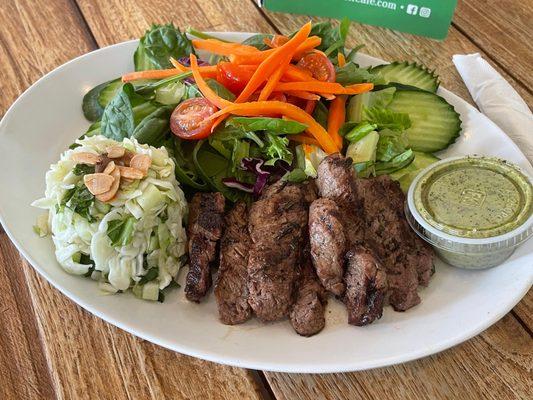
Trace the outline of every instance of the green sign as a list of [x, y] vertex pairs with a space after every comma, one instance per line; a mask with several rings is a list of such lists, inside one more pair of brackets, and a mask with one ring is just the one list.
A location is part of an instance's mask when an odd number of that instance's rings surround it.
[[260, 0], [261, 4], [268, 10], [300, 14], [315, 15], [340, 19], [347, 17], [352, 20], [367, 24], [381, 26], [401, 31], [438, 39], [446, 38], [453, 14], [458, 0], [331, 0]]

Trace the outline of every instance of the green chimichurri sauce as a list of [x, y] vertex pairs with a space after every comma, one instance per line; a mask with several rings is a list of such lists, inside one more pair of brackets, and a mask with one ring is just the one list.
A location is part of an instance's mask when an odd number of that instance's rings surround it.
[[532, 188], [528, 178], [517, 169], [505, 162], [497, 159], [480, 157], [455, 160], [437, 167], [420, 180], [415, 190], [415, 205], [423, 217], [432, 225], [446, 233], [467, 238], [485, 238], [501, 235], [511, 231], [523, 224], [532, 214]]

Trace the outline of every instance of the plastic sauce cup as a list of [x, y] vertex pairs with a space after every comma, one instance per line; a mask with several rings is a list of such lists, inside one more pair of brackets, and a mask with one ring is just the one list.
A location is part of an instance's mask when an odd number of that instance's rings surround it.
[[467, 156], [442, 160], [426, 168], [415, 178], [408, 191], [406, 207], [406, 216], [409, 223], [416, 233], [433, 246], [443, 260], [454, 266], [469, 269], [480, 269], [492, 267], [500, 264], [512, 255], [515, 249], [533, 235], [533, 192], [532, 179], [522, 170], [510, 163], [496, 158], [477, 156]]

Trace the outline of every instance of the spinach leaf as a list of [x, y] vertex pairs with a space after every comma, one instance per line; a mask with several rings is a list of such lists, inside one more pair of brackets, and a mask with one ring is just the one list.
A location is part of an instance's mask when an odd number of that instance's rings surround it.
[[399, 113], [383, 108], [375, 107], [370, 108], [365, 108], [363, 114], [363, 119], [369, 122], [378, 126], [378, 130], [387, 129], [402, 131], [407, 129], [411, 127], [411, 121], [408, 113]]
[[266, 144], [263, 150], [264, 154], [271, 158], [264, 165], [274, 165], [277, 160], [282, 160], [288, 163], [289, 165], [292, 164], [293, 156], [291, 151], [288, 146], [290, 141], [285, 137], [266, 132], [265, 135], [266, 140]]
[[90, 207], [94, 202], [94, 197], [89, 191], [85, 185], [81, 182], [76, 186], [66, 191], [61, 202], [61, 206], [65, 206], [69, 208], [74, 212], [78, 214], [86, 219], [90, 222], [94, 222], [95, 220], [90, 213]]
[[236, 98], [236, 96], [224, 86], [214, 79], [207, 79], [206, 82], [211, 89], [219, 96], [225, 99], [226, 100], [231, 101], [233, 102]]
[[93, 165], [81, 164], [77, 164], [72, 171], [74, 175], [78, 176], [82, 176], [87, 174], [91, 174], [95, 172], [95, 168]]
[[113, 246], [125, 246], [132, 242], [133, 237], [135, 224], [136, 220], [133, 216], [129, 216], [122, 219], [109, 221], [108, 224], [107, 234], [111, 241]]
[[152, 146], [159, 147], [170, 127], [170, 116], [173, 110], [172, 106], [164, 106], [158, 108], [150, 114], [145, 117], [134, 130], [131, 136], [138, 140], [142, 144], [147, 144]]
[[[210, 189], [207, 183], [203, 181], [194, 167], [194, 163], [192, 157], [193, 147], [184, 152], [183, 146], [185, 143], [175, 136], [174, 141], [174, 157], [176, 161], [176, 165], [175, 170], [176, 178], [180, 183], [201, 191], [206, 191]], [[191, 141], [185, 144], [191, 147]], [[191, 155], [188, 158], [185, 154]]]
[[196, 145], [193, 152], [193, 162], [198, 173], [202, 180], [210, 186], [212, 190], [221, 192], [228, 200], [234, 202], [242, 198], [242, 192], [238, 192], [230, 189], [222, 183], [222, 179], [231, 176], [231, 164], [229, 160], [218, 154], [216, 150], [211, 147], [205, 140], [199, 140]]
[[92, 122], [96, 121], [101, 118], [105, 107], [102, 107], [98, 100], [102, 90], [107, 87], [109, 82], [106, 82], [96, 86], [84, 95], [82, 103], [82, 110], [84, 115], [86, 119]]
[[296, 134], [305, 130], [308, 126], [295, 121], [285, 120], [280, 118], [260, 117], [233, 117], [226, 122], [226, 126], [233, 126], [241, 128], [246, 131], [261, 131], [266, 130], [272, 133], [279, 134]]
[[356, 64], [352, 62], [348, 62], [344, 67], [337, 67], [336, 72], [336, 81], [344, 86], [348, 85], [360, 83], [373, 83], [376, 85], [385, 83], [384, 79], [378, 74], [371, 72], [369, 68], [361, 68]]
[[341, 22], [338, 29], [338, 40], [337, 40], [327, 48], [324, 52], [327, 56], [334, 55], [340, 52], [344, 54], [344, 48], [346, 40], [348, 35], [351, 22], [348, 18], [344, 18]]
[[130, 136], [134, 129], [134, 122], [132, 105], [130, 101], [128, 86], [125, 85], [117, 94], [106, 107], [103, 113], [101, 123], [101, 134], [117, 141], [121, 141], [125, 138]]
[[325, 106], [323, 102], [319, 101], [316, 106], [313, 115], [314, 119], [323, 127], [327, 129], [328, 118], [329, 112], [328, 108]]
[[255, 47], [260, 50], [266, 50], [269, 48], [264, 42], [265, 39], [272, 39], [274, 35], [270, 34], [258, 34], [250, 37], [242, 42], [242, 44], [251, 46]]
[[190, 40], [179, 29], [171, 24], [163, 25], [154, 24], [145, 34], [140, 40], [139, 46], [134, 55], [134, 61], [136, 70], [147, 69], [148, 66], [160, 69], [171, 68], [170, 57], [177, 59], [188, 56], [195, 51]]

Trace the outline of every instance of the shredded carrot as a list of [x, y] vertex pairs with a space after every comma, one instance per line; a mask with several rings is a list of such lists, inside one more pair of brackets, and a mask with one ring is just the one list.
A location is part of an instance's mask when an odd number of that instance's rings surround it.
[[204, 50], [214, 54], [229, 56], [230, 55], [247, 55], [261, 52], [258, 49], [252, 46], [245, 45], [238, 43], [232, 43], [224, 42], [214, 39], [193, 39], [192, 41], [194, 48], [200, 50]]
[[373, 83], [368, 83], [356, 84], [345, 87], [338, 83], [330, 82], [325, 82], [314, 80], [315, 81], [303, 82], [280, 82], [274, 90], [284, 92], [294, 90], [303, 90], [313, 92], [328, 94], [340, 94], [353, 95], [367, 92], [373, 89]]
[[[217, 72], [217, 66], [205, 65], [203, 66], [199, 66], [199, 70], [201, 74], [204, 78], [216, 78]], [[171, 56], [170, 61], [174, 67], [182, 72], [187, 72], [191, 70], [190, 67], [187, 67], [180, 63], [172, 57]]]
[[276, 48], [281, 46], [288, 42], [289, 38], [283, 35], [274, 35], [272, 39], [265, 38], [263, 42], [268, 46], [271, 48]]
[[[259, 64], [262, 62], [279, 48], [274, 48], [267, 50], [258, 52], [251, 54], [234, 54], [230, 55], [230, 60], [238, 64]], [[302, 44], [297, 47], [295, 54], [294, 52], [293, 60], [298, 60], [301, 56], [303, 54], [313, 49], [321, 44], [321, 38], [316, 36], [311, 36], [306, 39]]]
[[338, 147], [340, 148], [342, 147], [343, 139], [339, 134], [339, 130], [345, 121], [346, 115], [346, 106], [347, 96], [341, 95], [336, 97], [336, 99], [332, 101], [329, 109], [327, 129], [329, 134], [333, 139]]
[[308, 100], [306, 103], [305, 109], [304, 109], [308, 114], [312, 115], [316, 107], [317, 101], [315, 100]]
[[292, 54], [288, 53], [280, 62], [280, 64], [278, 67], [267, 80], [267, 82], [263, 89], [262, 89], [258, 99], [259, 101], [263, 101], [268, 100], [273, 91], [275, 87], [280, 81], [281, 78], [285, 72], [292, 58]]
[[305, 40], [308, 36], [311, 30], [311, 22], [306, 23], [286, 44], [278, 48], [274, 49], [272, 53], [260, 64], [248, 83], [236, 100], [237, 103], [247, 101], [251, 94], [256, 91], [263, 82], [274, 73], [281, 63], [294, 54], [294, 52]]
[[171, 69], [155, 70], [151, 70], [139, 71], [128, 73], [122, 76], [122, 81], [126, 83], [127, 82], [143, 79], [162, 79], [181, 74], [184, 72], [177, 69], [173, 68]]
[[309, 81], [313, 80], [312, 74], [308, 70], [304, 69], [292, 64], [290, 64], [285, 71], [284, 76], [283, 74], [282, 80], [291, 81]]
[[315, 145], [320, 147], [318, 142], [315, 138], [306, 136], [306, 135], [297, 134], [294, 134], [290, 135], [286, 135], [288, 139], [300, 143], [311, 145]]
[[344, 54], [339, 51], [337, 56], [338, 62], [339, 67], [341, 67], [345, 66], [346, 62], [346, 60]]
[[192, 53], [190, 56], [191, 65], [191, 69], [198, 88], [203, 95], [214, 105], [219, 108], [227, 107], [233, 104], [233, 103], [224, 99], [219, 96], [209, 87], [200, 73], [198, 65], [196, 56]]
[[311, 101], [315, 101], [320, 100], [320, 96], [317, 95], [306, 91], [287, 91], [286, 93], [295, 97], [306, 100]]
[[262, 116], [283, 115], [291, 119], [301, 123], [307, 125], [307, 131], [312, 134], [326, 153], [330, 154], [339, 151], [338, 147], [323, 127], [302, 109], [292, 104], [276, 101], [257, 101], [259, 102], [239, 103], [231, 104], [212, 115], [207, 119], [216, 119], [223, 115], [230, 114], [245, 116]]

